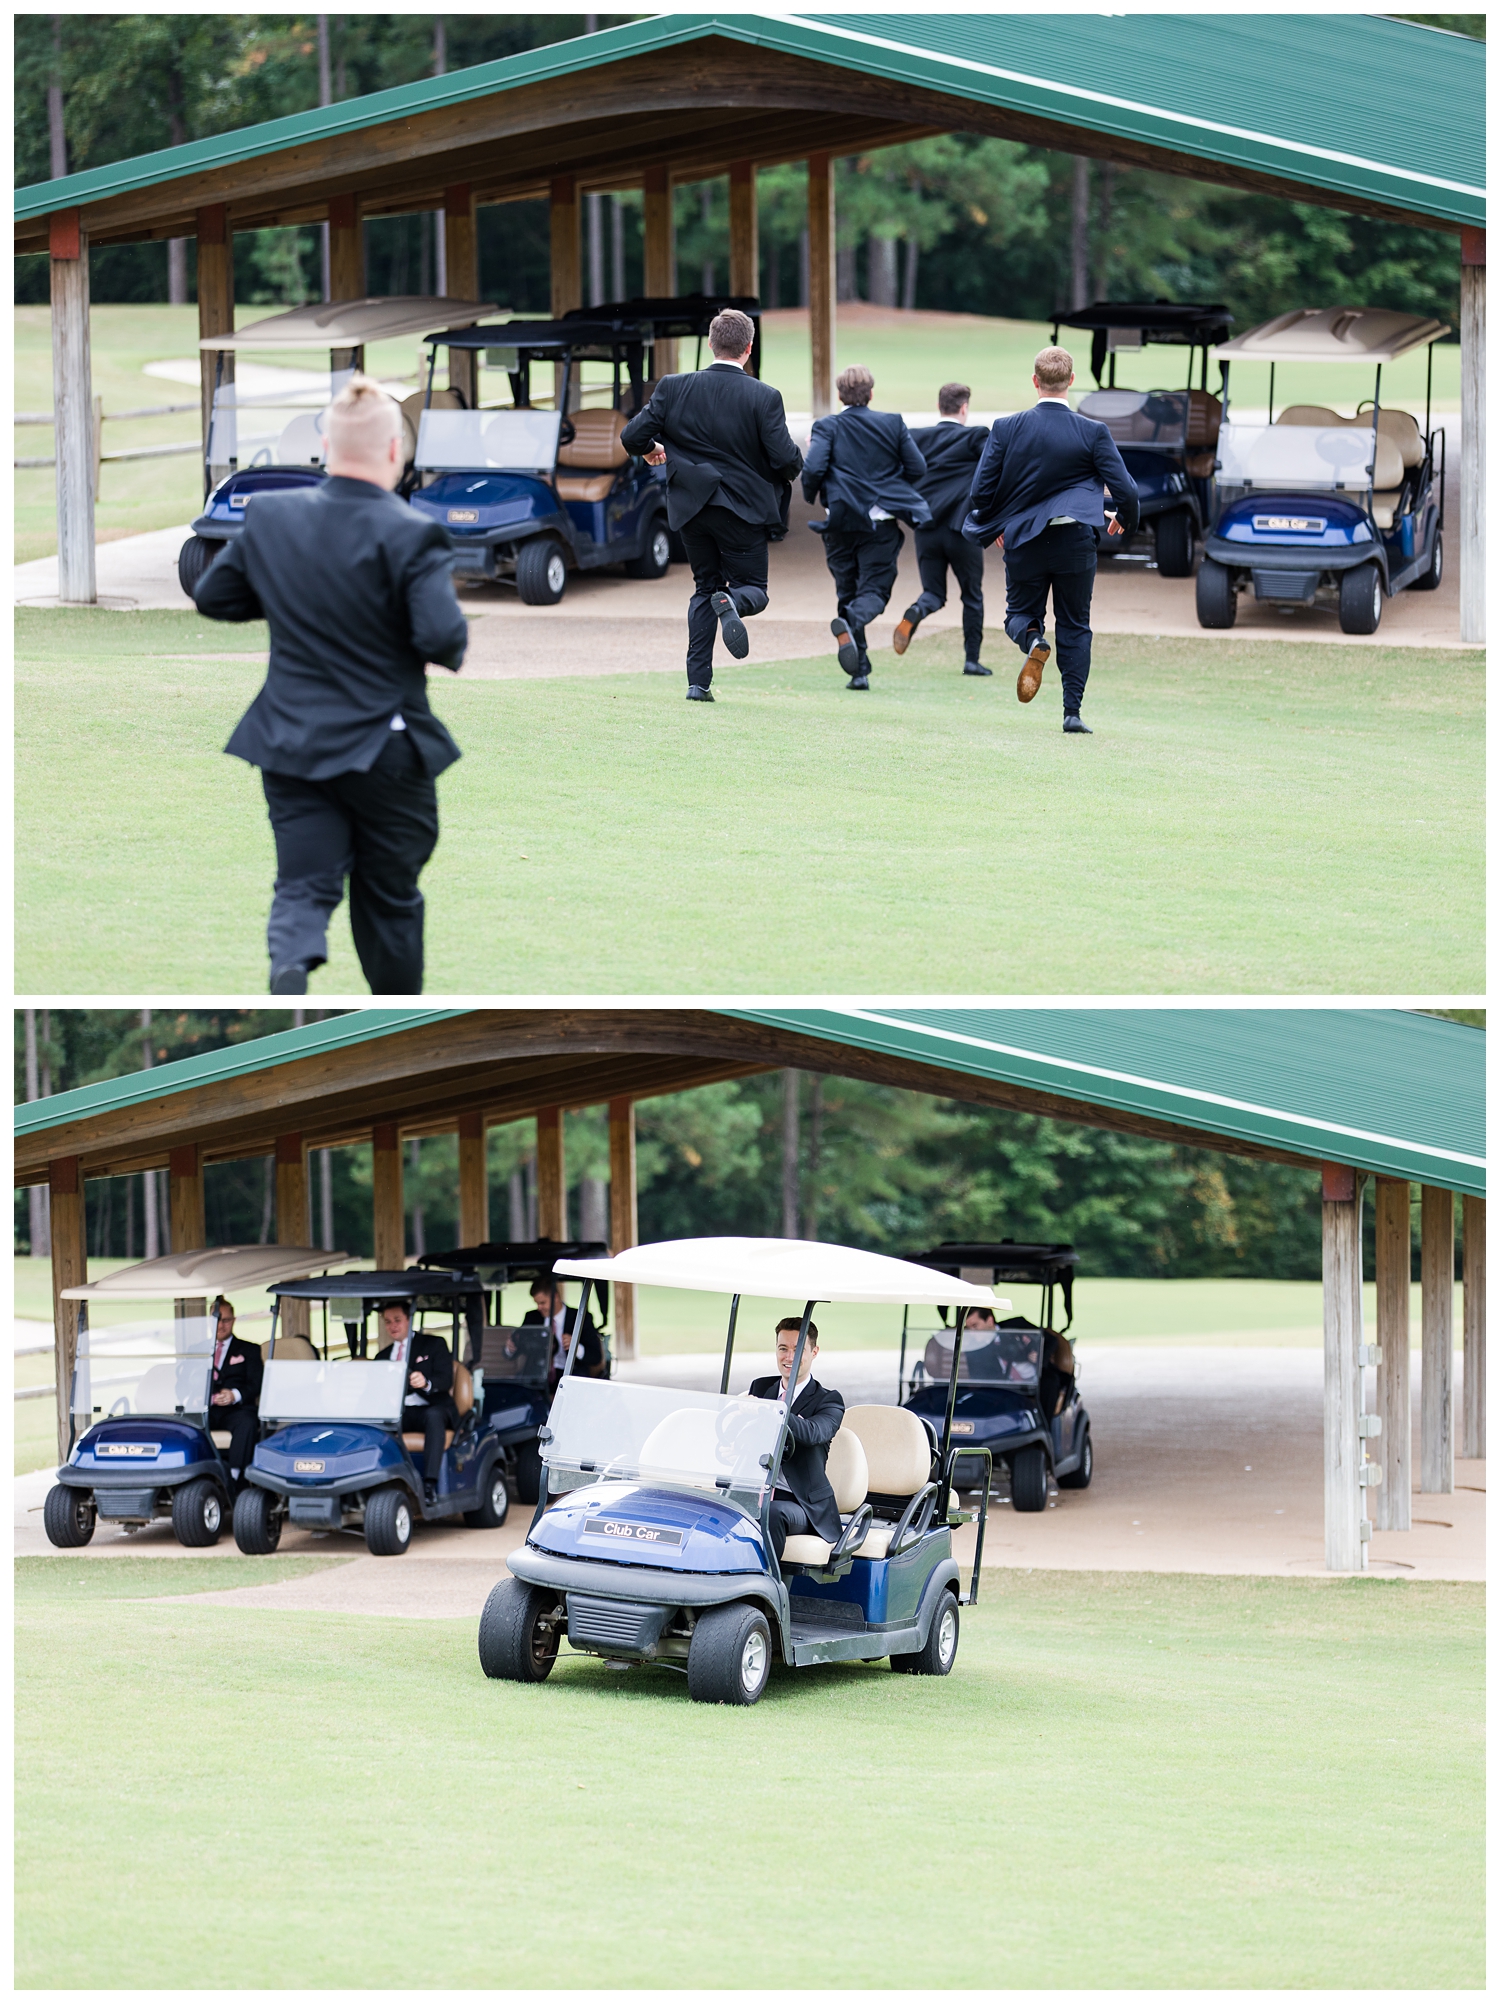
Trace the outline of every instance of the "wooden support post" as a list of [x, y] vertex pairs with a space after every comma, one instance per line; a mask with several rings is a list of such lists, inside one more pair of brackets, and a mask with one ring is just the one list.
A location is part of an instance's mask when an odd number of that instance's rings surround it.
[[[476, 210], [472, 186], [466, 182], [446, 189], [443, 216], [447, 296], [475, 300], [480, 299]], [[461, 394], [470, 410], [478, 407], [478, 352], [453, 348], [449, 350], [449, 388]]]
[[815, 418], [831, 414], [834, 410], [836, 263], [835, 187], [832, 156], [822, 152], [808, 158], [809, 319], [812, 366], [812, 413]]
[[[552, 317], [555, 321], [582, 304], [580, 210], [576, 181], [570, 175], [553, 178], [550, 185], [550, 264]], [[569, 400], [571, 408], [577, 408], [580, 401], [577, 366], [575, 362]], [[554, 363], [554, 402], [561, 394], [564, 366]]]
[[1360, 1392], [1358, 1354], [1361, 1338], [1362, 1290], [1359, 1187], [1353, 1168], [1326, 1164], [1323, 1173], [1324, 1445], [1325, 1563], [1329, 1572], [1354, 1572], [1365, 1567], [1367, 1548], [1361, 1481]]
[[729, 292], [735, 296], [759, 296], [759, 251], [756, 170], [753, 162], [740, 161], [731, 163], [729, 197]]
[[1424, 1495], [1448, 1494], [1453, 1492], [1452, 1363], [1453, 1348], [1454, 1210], [1452, 1191], [1423, 1185], [1421, 1235], [1422, 1311], [1421, 1488]]
[[52, 1266], [55, 1350], [55, 1376], [58, 1460], [64, 1461], [69, 1451], [69, 1420], [73, 1375], [77, 1352], [78, 1302], [61, 1300], [62, 1289], [87, 1283], [84, 1182], [78, 1157], [68, 1156], [50, 1162], [48, 1182], [52, 1228]]
[[1375, 1493], [1374, 1524], [1381, 1531], [1408, 1531], [1411, 1527], [1411, 1443], [1409, 1374], [1410, 1236], [1410, 1186], [1404, 1181], [1378, 1177], [1376, 1184], [1376, 1228], [1375, 1261], [1377, 1340], [1382, 1359], [1376, 1369], [1375, 1411], [1382, 1425], [1376, 1457], [1383, 1470], [1383, 1481]]
[[[366, 296], [366, 283], [363, 226], [356, 194], [348, 193], [330, 198], [328, 206], [329, 243], [329, 297], [331, 302], [360, 299]], [[330, 362], [334, 372], [362, 370], [364, 362], [363, 347], [331, 351]]]
[[554, 1106], [540, 1109], [537, 1115], [537, 1157], [538, 1233], [541, 1238], [561, 1241], [567, 1239], [566, 1166], [561, 1108]]
[[[171, 1149], [168, 1174], [170, 1249], [174, 1254], [204, 1249], [207, 1245], [203, 1175], [200, 1150], [194, 1143]], [[174, 1305], [176, 1315], [181, 1318], [206, 1316], [208, 1309], [207, 1297], [179, 1298]]]
[[1461, 236], [1460, 302], [1461, 391], [1460, 574], [1460, 640], [1469, 645], [1484, 646], [1486, 631], [1485, 584], [1486, 466], [1485, 405], [1486, 273], [1484, 229], [1464, 229]]
[[390, 1123], [373, 1127], [373, 1204], [374, 1264], [378, 1271], [395, 1271], [405, 1269], [405, 1223], [401, 1150], [397, 1125]]
[[[197, 210], [197, 287], [199, 339], [234, 332], [233, 243], [225, 204], [213, 204]], [[215, 388], [231, 389], [235, 380], [235, 357], [233, 351], [200, 350], [200, 368], [205, 475], [205, 491], [228, 473], [235, 439], [235, 427], [227, 419], [214, 446], [214, 460], [209, 460]]]
[[1463, 1200], [1463, 1353], [1464, 1357], [1462, 1453], [1465, 1459], [1486, 1459], [1486, 1306], [1486, 1199], [1466, 1195]]
[[460, 1114], [458, 1132], [458, 1228], [460, 1245], [466, 1247], [484, 1243], [489, 1237], [487, 1168], [485, 1127], [482, 1114], [477, 1110]]
[[90, 307], [87, 235], [78, 209], [55, 214], [50, 220], [51, 317], [55, 427], [55, 485], [58, 544], [58, 597], [64, 603], [96, 603], [93, 438], [90, 339]]
[[[610, 1250], [616, 1255], [638, 1243], [635, 1105], [629, 1098], [609, 1101], [610, 1197]], [[613, 1314], [616, 1359], [632, 1360], [637, 1354], [634, 1286], [615, 1284]]]
[[[674, 240], [673, 200], [669, 174], [665, 165], [646, 168], [643, 180], [643, 286], [646, 297], [672, 297], [676, 290]], [[674, 338], [656, 341], [653, 353], [652, 373], [656, 377], [676, 373], [678, 368], [678, 344]]]
[[[278, 1245], [306, 1246], [313, 1242], [309, 1227], [306, 1152], [301, 1132], [277, 1135], [275, 1150], [276, 1178], [276, 1225]], [[311, 1304], [306, 1301], [283, 1299], [278, 1331], [282, 1334], [307, 1336], [311, 1328]]]

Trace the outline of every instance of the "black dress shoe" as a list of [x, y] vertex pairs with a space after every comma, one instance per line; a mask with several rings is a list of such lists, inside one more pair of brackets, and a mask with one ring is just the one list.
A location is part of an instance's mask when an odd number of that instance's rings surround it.
[[982, 677], [989, 677], [994, 672], [975, 660], [967, 660], [963, 667], [963, 674], [967, 676]]
[[1084, 724], [1080, 716], [1076, 713], [1068, 713], [1064, 715], [1063, 730], [1065, 734], [1092, 734], [1090, 727]]
[[859, 673], [859, 651], [848, 624], [842, 617], [835, 617], [830, 624], [830, 631], [838, 641], [838, 663], [842, 670], [852, 678]]
[[861, 674], [852, 677], [847, 685], [849, 689], [858, 690], [866, 690], [870, 687], [868, 674]]
[[710, 603], [712, 611], [719, 622], [722, 636], [729, 653], [738, 660], [746, 658], [749, 651], [748, 633], [728, 593], [720, 591], [711, 595]]
[[698, 685], [689, 684], [686, 700], [702, 702], [711, 702], [715, 700], [709, 688]]
[[307, 969], [304, 964], [299, 962], [272, 969], [268, 993], [280, 995], [303, 995], [307, 993]]
[[435, 1479], [424, 1478], [423, 1488], [425, 1503], [430, 1506], [438, 1500], [438, 1485]]

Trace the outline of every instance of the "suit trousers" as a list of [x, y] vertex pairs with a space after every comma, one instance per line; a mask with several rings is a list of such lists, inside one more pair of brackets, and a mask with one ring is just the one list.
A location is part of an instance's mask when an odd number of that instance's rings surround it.
[[230, 1446], [220, 1451], [229, 1469], [242, 1477], [252, 1458], [258, 1435], [258, 1409], [242, 1400], [238, 1403], [227, 1407], [210, 1407], [208, 1424], [211, 1431], [228, 1431], [231, 1436]]
[[892, 520], [871, 524], [869, 531], [826, 530], [823, 535], [825, 558], [837, 591], [839, 615], [847, 622], [859, 656], [859, 674], [869, 673], [869, 660], [865, 637], [866, 625], [884, 612], [895, 583], [904, 536], [899, 522]]
[[351, 930], [361, 966], [373, 994], [419, 994], [423, 979], [424, 900], [418, 886], [419, 874], [436, 846], [439, 829], [435, 783], [425, 770], [408, 731], [394, 732], [370, 769], [316, 782], [264, 770], [262, 782], [276, 846], [277, 872], [267, 934], [272, 970], [299, 963], [310, 971], [327, 961], [327, 923], [342, 900], [345, 877], [349, 880]]
[[688, 610], [687, 678], [690, 685], [707, 688], [711, 685], [713, 648], [718, 626], [711, 604], [711, 595], [722, 590], [729, 595], [742, 620], [761, 612], [768, 602], [768, 532], [764, 524], [750, 523], [726, 506], [711, 503], [683, 525], [680, 534], [693, 573], [694, 591]]
[[1006, 633], [1026, 653], [1044, 628], [1047, 602], [1050, 592], [1054, 615], [1057, 665], [1062, 683], [1064, 714], [1079, 712], [1091, 663], [1091, 598], [1097, 563], [1097, 547], [1092, 529], [1085, 524], [1075, 523], [1049, 527], [1015, 551], [1004, 551], [1007, 592]]
[[420, 1432], [424, 1434], [423, 1473], [425, 1480], [436, 1481], [440, 1473], [448, 1426], [447, 1415], [442, 1408], [428, 1405], [403, 1405], [401, 1418], [402, 1432]]
[[915, 529], [916, 556], [923, 589], [913, 608], [924, 618], [941, 609], [946, 602], [948, 573], [950, 569], [961, 596], [965, 660], [978, 662], [983, 640], [984, 608], [983, 590], [984, 552], [964, 539], [958, 531], [935, 523]]
[[787, 1536], [811, 1533], [814, 1528], [805, 1510], [795, 1500], [772, 1500], [769, 1511], [769, 1527], [775, 1555], [778, 1561], [782, 1558]]

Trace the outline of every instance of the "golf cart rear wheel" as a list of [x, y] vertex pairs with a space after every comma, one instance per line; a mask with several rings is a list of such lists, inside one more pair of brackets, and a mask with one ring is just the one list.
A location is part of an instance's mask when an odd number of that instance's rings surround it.
[[504, 1524], [508, 1512], [509, 1496], [505, 1480], [503, 1461], [497, 1458], [485, 1480], [482, 1502], [478, 1508], [464, 1513], [464, 1523], [471, 1528], [495, 1529]]
[[1045, 1507], [1047, 1499], [1047, 1465], [1044, 1447], [1034, 1444], [1020, 1450], [1013, 1456], [1011, 1466], [1011, 1490], [1013, 1509], [1023, 1513], [1041, 1512]]
[[514, 1578], [506, 1578], [493, 1588], [484, 1607], [479, 1628], [478, 1649], [482, 1671], [489, 1678], [525, 1682], [542, 1682], [550, 1674], [558, 1654], [560, 1621], [557, 1595]]
[[739, 1602], [709, 1610], [698, 1618], [689, 1647], [687, 1672], [689, 1695], [698, 1702], [751, 1706], [762, 1696], [770, 1677], [771, 1641], [768, 1620], [759, 1609]]
[[671, 561], [670, 535], [665, 516], [658, 514], [648, 528], [644, 548], [639, 556], [627, 561], [624, 567], [627, 576], [638, 579], [657, 579], [667, 574]]
[[532, 605], [549, 605], [558, 603], [565, 594], [567, 575], [566, 559], [561, 545], [550, 537], [539, 536], [522, 544], [516, 556], [515, 579], [521, 603]]
[[179, 1543], [186, 1547], [207, 1547], [217, 1543], [223, 1528], [225, 1498], [217, 1484], [207, 1479], [199, 1479], [182, 1485], [174, 1491], [172, 1501], [172, 1521], [174, 1533]]
[[233, 1530], [236, 1544], [240, 1550], [248, 1555], [269, 1555], [277, 1549], [282, 1529], [282, 1517], [271, 1494], [257, 1487], [247, 1485], [236, 1500], [233, 1515]]
[[1091, 1432], [1086, 1430], [1083, 1438], [1081, 1458], [1078, 1467], [1068, 1474], [1057, 1476], [1059, 1489], [1086, 1489], [1091, 1483], [1093, 1462]]
[[410, 1543], [413, 1523], [410, 1500], [405, 1489], [396, 1484], [376, 1491], [368, 1500], [365, 1510], [365, 1536], [368, 1550], [375, 1556], [395, 1556], [404, 1554]]
[[524, 1504], [534, 1505], [539, 1499], [542, 1462], [539, 1445], [534, 1438], [517, 1443], [514, 1455], [515, 1480], [518, 1500]]
[[1209, 629], [1225, 629], [1235, 625], [1237, 605], [1233, 574], [1226, 566], [1206, 557], [1198, 569], [1196, 584], [1196, 612], [1200, 626]]
[[1379, 567], [1371, 562], [1342, 573], [1339, 580], [1339, 621], [1342, 632], [1352, 634], [1373, 634], [1380, 624], [1383, 594]]
[[1171, 577], [1186, 577], [1192, 574], [1194, 541], [1192, 516], [1187, 509], [1178, 509], [1157, 518], [1155, 525], [1155, 551], [1159, 575]]
[[186, 542], [179, 553], [178, 564], [179, 583], [185, 594], [191, 598], [198, 583], [222, 551], [223, 544], [194, 535]]
[[1425, 572], [1411, 584], [1410, 589], [1425, 591], [1436, 591], [1440, 585], [1443, 573], [1443, 554], [1442, 533], [1439, 528], [1436, 533], [1430, 562]]
[[48, 1539], [54, 1546], [65, 1549], [81, 1547], [89, 1543], [94, 1533], [97, 1517], [93, 1499], [87, 1492], [58, 1484], [48, 1491], [44, 1505], [44, 1526]]
[[956, 1659], [959, 1637], [959, 1606], [951, 1588], [943, 1593], [934, 1614], [925, 1645], [918, 1652], [892, 1656], [890, 1660], [893, 1670], [918, 1675], [945, 1676], [950, 1673]]

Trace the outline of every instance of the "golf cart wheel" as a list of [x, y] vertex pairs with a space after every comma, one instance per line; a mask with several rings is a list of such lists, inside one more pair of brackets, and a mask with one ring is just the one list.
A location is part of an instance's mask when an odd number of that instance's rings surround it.
[[559, 1641], [558, 1601], [555, 1594], [509, 1577], [496, 1584], [486, 1602], [479, 1625], [478, 1648], [482, 1671], [488, 1678], [525, 1682], [544, 1682], [557, 1660]]
[[1155, 551], [1159, 575], [1171, 577], [1186, 577], [1192, 574], [1194, 541], [1192, 516], [1187, 509], [1178, 509], [1157, 518], [1155, 525]]
[[629, 577], [639, 579], [656, 579], [667, 575], [671, 561], [671, 540], [665, 516], [658, 514], [650, 524], [642, 554], [626, 562], [624, 569]]
[[397, 1484], [376, 1491], [367, 1502], [365, 1510], [365, 1536], [368, 1550], [375, 1556], [398, 1556], [404, 1554], [410, 1543], [413, 1524], [410, 1500], [405, 1489]]
[[88, 1492], [58, 1484], [47, 1493], [44, 1505], [44, 1526], [47, 1537], [54, 1546], [65, 1549], [82, 1547], [90, 1542], [96, 1526], [97, 1515], [93, 1499]]
[[1443, 553], [1442, 532], [1439, 528], [1436, 533], [1430, 562], [1425, 572], [1408, 587], [1413, 590], [1430, 591], [1438, 590], [1443, 574]]
[[464, 1513], [463, 1522], [471, 1528], [495, 1529], [503, 1525], [508, 1512], [509, 1500], [502, 1458], [497, 1457], [485, 1479], [482, 1502], [478, 1508]]
[[1023, 1513], [1041, 1512], [1047, 1505], [1047, 1465], [1044, 1447], [1034, 1444], [1020, 1450], [1013, 1456], [1011, 1466], [1011, 1490], [1013, 1509]]
[[179, 553], [178, 568], [179, 583], [185, 594], [191, 598], [198, 583], [222, 551], [223, 544], [194, 535], [186, 542]]
[[217, 1543], [223, 1528], [225, 1498], [217, 1484], [207, 1479], [200, 1479], [182, 1485], [173, 1492], [171, 1516], [174, 1533], [179, 1543], [186, 1547], [207, 1547]]
[[535, 1438], [517, 1443], [514, 1455], [515, 1478], [518, 1500], [524, 1504], [534, 1505], [539, 1499], [542, 1462], [540, 1448]]
[[1081, 1457], [1078, 1467], [1067, 1475], [1059, 1475], [1057, 1479], [1059, 1488], [1081, 1490], [1089, 1487], [1092, 1477], [1093, 1461], [1091, 1431], [1085, 1430]]
[[1227, 629], [1235, 624], [1237, 605], [1233, 573], [1226, 567], [1206, 557], [1198, 569], [1196, 584], [1196, 612], [1200, 626], [1209, 629]]
[[956, 1659], [959, 1637], [959, 1606], [951, 1588], [943, 1593], [936, 1608], [925, 1645], [918, 1652], [891, 1656], [891, 1669], [909, 1674], [943, 1676], [949, 1674]]
[[689, 1647], [687, 1675], [690, 1697], [699, 1702], [749, 1706], [760, 1700], [769, 1680], [772, 1650], [768, 1619], [759, 1609], [741, 1602], [709, 1610], [698, 1618]]
[[1378, 565], [1370, 563], [1342, 573], [1339, 582], [1339, 621], [1342, 632], [1352, 634], [1373, 634], [1379, 627], [1383, 606], [1382, 584]]
[[254, 1486], [246, 1486], [236, 1500], [233, 1515], [233, 1529], [236, 1545], [246, 1555], [268, 1555], [278, 1548], [282, 1527], [282, 1518], [271, 1493]]
[[561, 545], [551, 537], [538, 536], [522, 544], [516, 556], [515, 577], [520, 601], [528, 605], [550, 605], [558, 603], [564, 596], [567, 577], [566, 559]]

